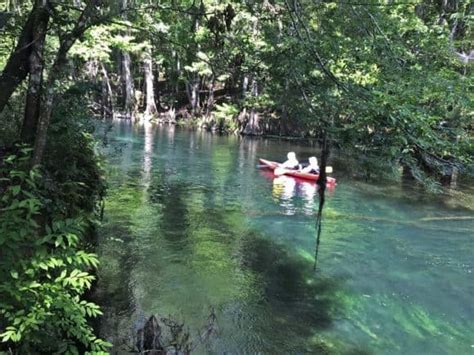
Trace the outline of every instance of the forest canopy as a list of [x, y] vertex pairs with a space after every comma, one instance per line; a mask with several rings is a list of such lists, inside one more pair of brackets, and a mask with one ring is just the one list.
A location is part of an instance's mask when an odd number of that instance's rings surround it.
[[54, 101], [73, 91], [81, 97], [92, 115], [108, 118], [117, 117], [139, 121], [150, 120], [196, 124], [209, 129], [255, 135], [266, 134], [307, 137], [320, 137], [326, 133], [333, 146], [353, 150], [377, 160], [404, 166], [417, 178], [450, 175], [453, 169], [464, 171], [472, 162], [473, 107], [472, 102], [472, 5], [467, 1], [382, 2], [378, 1], [218, 1], [123, 1], [7, 1], [4, 5], [1, 20], [0, 66], [3, 70], [0, 82], [3, 129], [10, 129], [9, 141], [18, 139], [35, 145], [34, 160], [40, 162]]

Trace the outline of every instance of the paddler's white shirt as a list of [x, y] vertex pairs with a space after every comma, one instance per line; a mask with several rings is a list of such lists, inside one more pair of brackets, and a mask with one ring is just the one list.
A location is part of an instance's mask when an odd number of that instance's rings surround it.
[[294, 159], [290, 159], [281, 164], [280, 167], [285, 168], [291, 168], [289, 169], [297, 168], [299, 164], [298, 160]]

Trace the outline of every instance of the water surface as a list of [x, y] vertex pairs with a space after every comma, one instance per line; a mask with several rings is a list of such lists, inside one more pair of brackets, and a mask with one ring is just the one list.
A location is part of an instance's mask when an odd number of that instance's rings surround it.
[[113, 125], [106, 150], [110, 174], [110, 184], [99, 248], [101, 260], [99, 293], [105, 314], [101, 326], [102, 336], [115, 344], [115, 352], [126, 352], [136, 331], [150, 314], [170, 316], [184, 322], [193, 335], [205, 323], [211, 307], [216, 309], [218, 334], [197, 349], [195, 353], [294, 353], [461, 354], [474, 353], [474, 276], [472, 272], [474, 255], [474, 223], [472, 210], [460, 206], [458, 199], [427, 195], [415, 188], [404, 190], [397, 184], [363, 182], [350, 179], [350, 170], [342, 159], [333, 158], [338, 186], [328, 193], [318, 265], [314, 271], [316, 185], [284, 177], [276, 179], [256, 168], [259, 156], [280, 161], [290, 149], [305, 158], [315, 153], [315, 146], [280, 141], [211, 135], [205, 132], [158, 126], [135, 127], [124, 122]]

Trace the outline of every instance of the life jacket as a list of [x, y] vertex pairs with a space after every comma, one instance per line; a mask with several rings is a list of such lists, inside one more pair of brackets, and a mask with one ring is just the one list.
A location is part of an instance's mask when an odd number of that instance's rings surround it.
[[319, 175], [320, 171], [318, 166], [318, 168], [313, 168], [312, 166], [312, 168], [309, 172], [310, 174], [314, 174]]

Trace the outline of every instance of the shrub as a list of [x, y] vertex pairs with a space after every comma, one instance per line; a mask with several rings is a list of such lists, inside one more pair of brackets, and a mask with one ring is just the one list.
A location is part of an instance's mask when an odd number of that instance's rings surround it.
[[97, 267], [98, 261], [96, 255], [82, 250], [85, 227], [88, 225], [84, 213], [68, 218], [52, 205], [52, 199], [46, 197], [42, 177], [37, 169], [29, 170], [29, 148], [23, 146], [18, 148], [16, 153], [6, 155], [0, 165], [0, 211], [0, 342], [12, 351], [19, 353], [44, 352], [86, 353], [92, 351], [96, 353], [104, 352], [109, 344], [95, 336], [87, 320], [101, 314], [99, 307], [93, 303], [80, 299], [84, 292], [90, 288], [94, 277], [90, 272]]
[[216, 119], [216, 125], [220, 131], [234, 131], [238, 128], [236, 120], [234, 119], [237, 115], [239, 113], [239, 109], [234, 105], [224, 103], [221, 105], [217, 104], [213, 113]]

